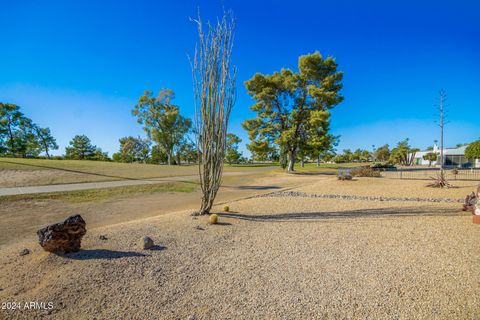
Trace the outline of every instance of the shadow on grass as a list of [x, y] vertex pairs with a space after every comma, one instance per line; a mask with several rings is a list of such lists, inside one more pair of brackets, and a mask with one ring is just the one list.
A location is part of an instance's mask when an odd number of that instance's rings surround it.
[[460, 214], [451, 209], [443, 208], [428, 208], [408, 207], [394, 208], [365, 209], [359, 210], [350, 210], [334, 212], [306, 212], [300, 213], [256, 214], [248, 215], [250, 214], [231, 213], [219, 213], [218, 215], [222, 217], [252, 221], [270, 222], [281, 221], [324, 220], [336, 218], [351, 218], [374, 217], [396, 217], [419, 216], [459, 216]]
[[328, 171], [322, 172], [308, 171], [304, 172], [294, 171], [295, 172], [290, 172], [288, 173], [294, 175], [298, 175], [303, 176], [301, 175], [310, 176], [324, 175], [333, 176], [337, 174], [337, 172], [335, 171]]
[[[129, 257], [144, 257], [148, 255], [142, 253], [125, 251], [118, 251], [103, 249], [88, 249], [78, 251], [80, 252], [58, 255], [66, 258], [74, 260], [109, 260], [122, 258]], [[164, 250], [162, 249], [157, 249], [155, 250]]]
[[[156, 181], [156, 179], [162, 179], [160, 182], [170, 182], [170, 181], [161, 176], [157, 177], [140, 178], [136, 178], [121, 176], [111, 175], [99, 173], [85, 171], [63, 168], [55, 167], [43, 165], [22, 163], [11, 161], [7, 161], [2, 159], [0, 162], [31, 167], [45, 168], [47, 169], [56, 170], [74, 173], [89, 175], [98, 176], [108, 178], [112, 178], [120, 180], [145, 181]], [[191, 176], [192, 174], [186, 175], [176, 175], [176, 177], [187, 176]], [[175, 182], [183, 182], [185, 181], [174, 180], [170, 180]]]

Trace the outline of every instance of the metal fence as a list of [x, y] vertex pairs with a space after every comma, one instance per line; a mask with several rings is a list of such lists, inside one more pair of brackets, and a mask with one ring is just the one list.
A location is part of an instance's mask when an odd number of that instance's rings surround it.
[[[382, 177], [396, 179], [424, 180], [429, 180], [438, 176], [440, 172], [440, 168], [395, 168], [391, 169], [382, 169], [381, 172]], [[444, 169], [445, 175], [448, 180], [469, 180], [480, 181], [480, 169], [475, 169]]]
[[[426, 180], [430, 180], [437, 177], [440, 172], [440, 168], [420, 168], [374, 168], [373, 170], [380, 172], [382, 177], [394, 179]], [[444, 170], [447, 180], [465, 180], [480, 181], [480, 168], [460, 169], [462, 168], [449, 168]], [[343, 168], [338, 168], [338, 175], [346, 175], [351, 173], [351, 171], [363, 167], [361, 166], [357, 167]]]

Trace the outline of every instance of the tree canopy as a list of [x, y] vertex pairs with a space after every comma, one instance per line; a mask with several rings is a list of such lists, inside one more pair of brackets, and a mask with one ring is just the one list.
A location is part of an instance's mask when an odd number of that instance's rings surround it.
[[225, 160], [230, 164], [234, 163], [238, 163], [242, 155], [238, 150], [238, 146], [241, 142], [242, 140], [236, 135], [232, 133], [228, 133], [226, 137], [226, 149]]
[[250, 150], [261, 151], [265, 152], [275, 147], [283, 155], [288, 156], [288, 170], [293, 172], [297, 153], [301, 150], [315, 150], [315, 153], [321, 153], [324, 149], [328, 149], [335, 140], [335, 137], [329, 134], [330, 116], [330, 109], [342, 101], [343, 97], [339, 94], [343, 73], [338, 71], [335, 59], [331, 57], [323, 58], [319, 52], [299, 57], [298, 62], [298, 73], [286, 68], [269, 76], [258, 73], [245, 83], [248, 92], [256, 102], [250, 109], [257, 113], [257, 118], [246, 120], [243, 124], [252, 142], [249, 146]]
[[472, 160], [476, 159], [480, 159], [480, 140], [477, 140], [477, 141], [470, 143], [465, 150], [465, 157], [468, 159]]
[[431, 164], [433, 161], [437, 161], [438, 155], [438, 153], [436, 152], [427, 152], [423, 157], [423, 158], [425, 161], [429, 161], [429, 166], [431, 166]]
[[150, 139], [157, 143], [166, 154], [168, 165], [172, 164], [173, 156], [176, 150], [185, 140], [185, 136], [190, 130], [192, 125], [191, 120], [180, 115], [179, 107], [171, 103], [175, 96], [173, 91], [169, 89], [162, 89], [157, 97], [153, 97], [153, 92], [147, 90], [139, 99], [137, 104], [132, 111], [132, 114], [137, 117], [138, 123], [143, 125], [143, 128]]
[[70, 142], [68, 147], [66, 149], [66, 153], [65, 157], [68, 159], [79, 160], [93, 160], [97, 159], [100, 154], [101, 156], [101, 151], [96, 146], [92, 144], [89, 138], [85, 135], [76, 135]]
[[374, 160], [376, 161], [385, 162], [389, 160], [391, 154], [390, 151], [389, 146], [390, 145], [386, 144], [382, 146], [377, 148], [373, 153]]
[[137, 137], [130, 136], [119, 139], [120, 147], [120, 151], [112, 155], [114, 161], [130, 163], [135, 162], [146, 162], [149, 156], [150, 150], [150, 143], [148, 140]]
[[45, 152], [46, 156], [50, 157], [49, 151], [59, 148], [49, 128], [42, 128], [36, 124], [29, 118], [20, 111], [20, 107], [14, 104], [0, 103], [0, 154], [18, 157], [37, 157], [40, 153]]
[[409, 144], [409, 139], [407, 138], [397, 143], [396, 147], [392, 149], [390, 157], [390, 160], [392, 163], [399, 164], [406, 166], [411, 166], [415, 157], [416, 152], [420, 151], [419, 150], [418, 148], [412, 148]]

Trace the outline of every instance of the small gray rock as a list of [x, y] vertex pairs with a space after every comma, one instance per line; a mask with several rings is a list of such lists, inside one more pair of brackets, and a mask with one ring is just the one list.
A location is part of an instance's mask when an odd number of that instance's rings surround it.
[[29, 254], [32, 252], [28, 249], [26, 248], [22, 250], [19, 254], [20, 256], [24, 256]]
[[139, 244], [141, 248], [145, 250], [149, 249], [154, 246], [154, 242], [150, 237], [146, 236], [143, 236]]

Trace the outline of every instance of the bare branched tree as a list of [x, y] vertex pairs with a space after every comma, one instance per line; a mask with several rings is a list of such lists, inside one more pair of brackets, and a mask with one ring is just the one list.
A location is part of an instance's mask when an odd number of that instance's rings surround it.
[[207, 23], [207, 29], [205, 33], [199, 13], [198, 20], [192, 20], [197, 23], [198, 28], [199, 42], [196, 47], [193, 62], [191, 60], [194, 90], [195, 106], [195, 120], [199, 165], [200, 184], [203, 192], [200, 210], [194, 214], [209, 214], [221, 183], [226, 146], [226, 136], [229, 117], [236, 98], [236, 68], [231, 65], [231, 59], [233, 44], [235, 20], [232, 12], [224, 12], [223, 17], [214, 25]]
[[454, 187], [447, 181], [444, 169], [444, 127], [446, 123], [446, 114], [445, 105], [447, 98], [446, 92], [442, 89], [439, 93], [439, 100], [438, 104], [439, 118], [438, 124], [440, 129], [440, 171], [437, 176], [438, 177], [433, 178], [433, 182], [426, 186], [432, 187], [439, 188], [449, 188]]

